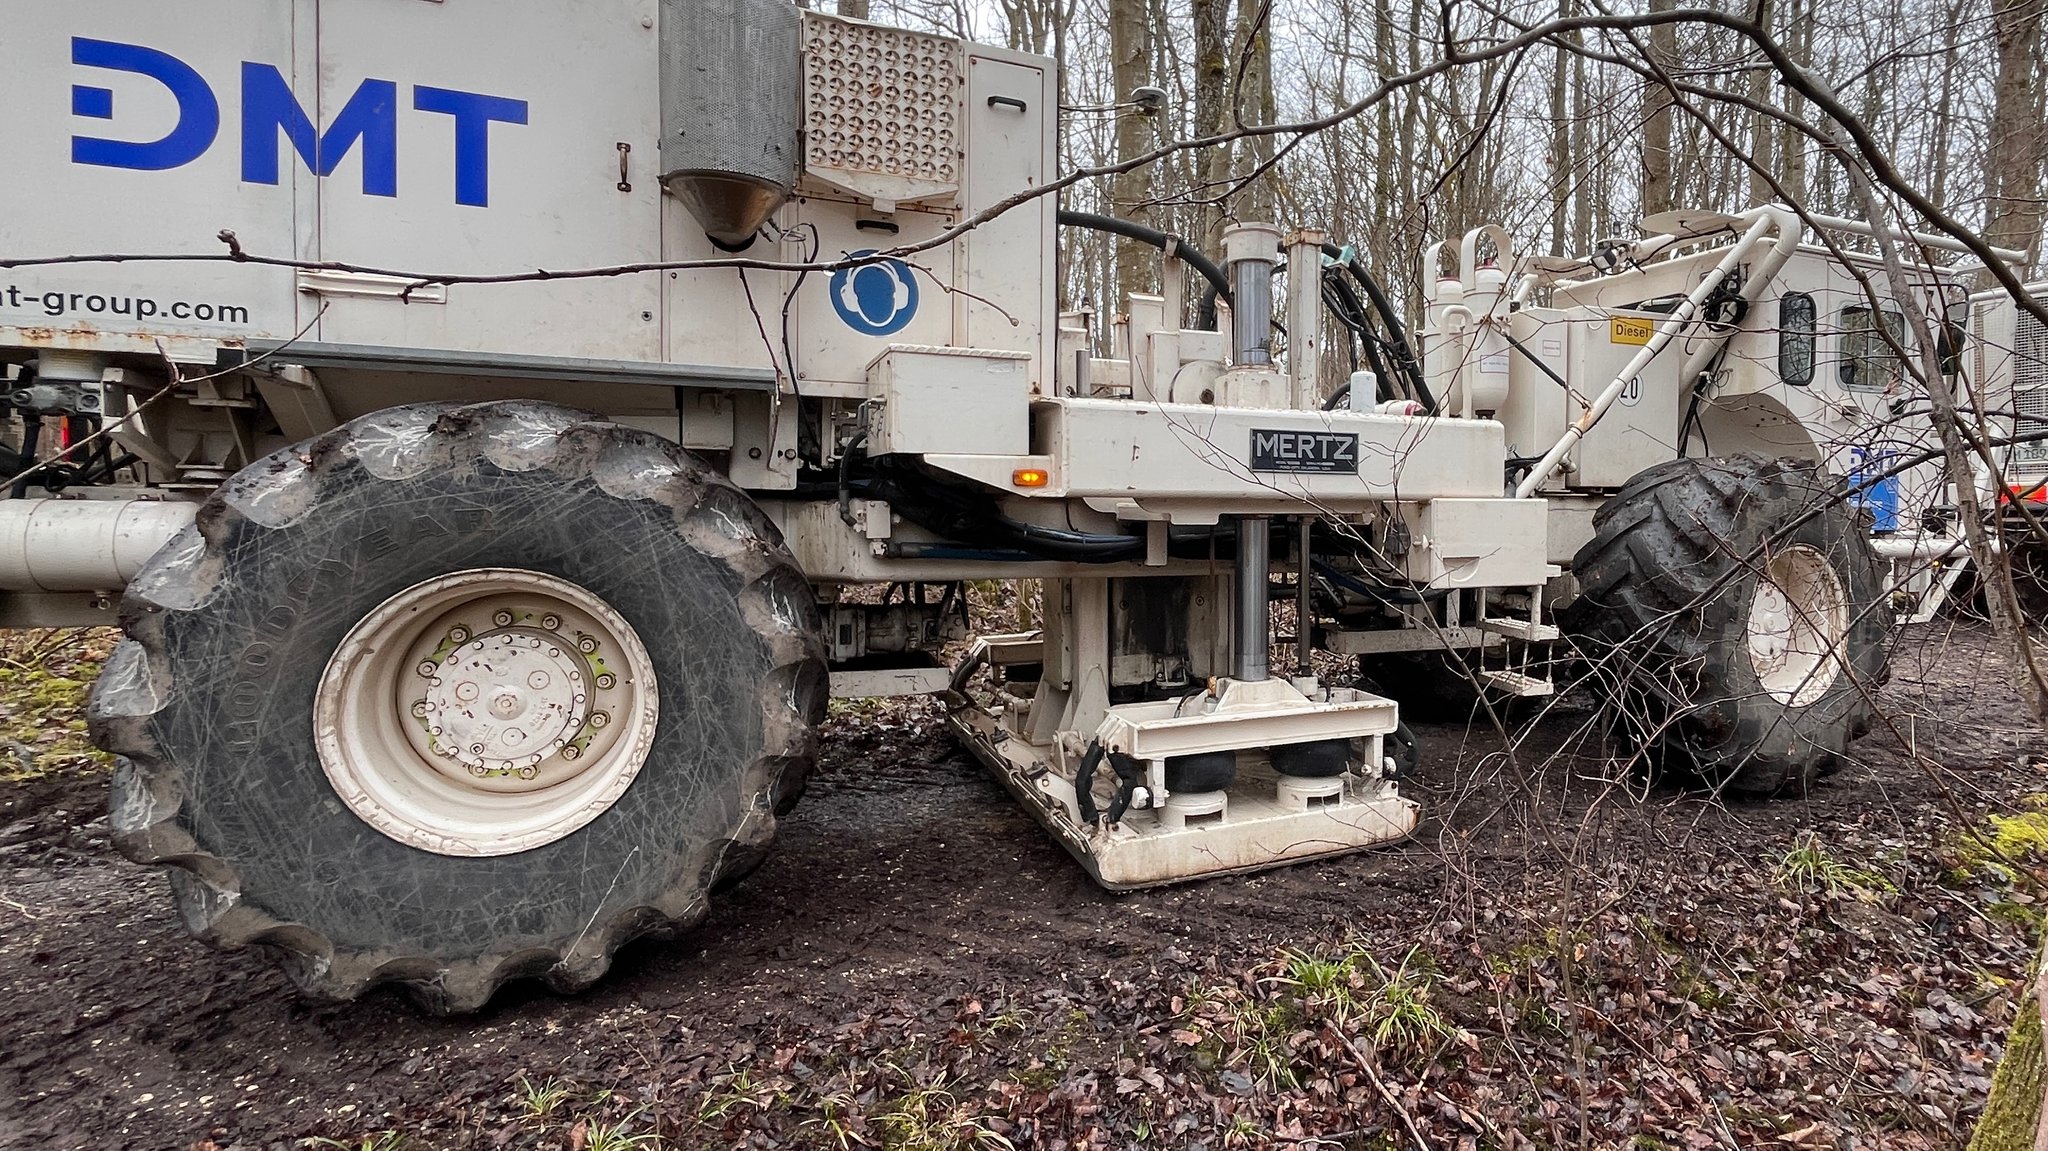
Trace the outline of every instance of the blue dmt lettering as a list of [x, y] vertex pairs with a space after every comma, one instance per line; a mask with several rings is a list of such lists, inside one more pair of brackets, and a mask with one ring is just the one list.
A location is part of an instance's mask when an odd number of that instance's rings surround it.
[[422, 111], [449, 115], [454, 118], [455, 138], [456, 198], [458, 204], [483, 207], [488, 205], [488, 161], [489, 125], [494, 122], [524, 125], [528, 122], [528, 104], [524, 101], [419, 85], [415, 90], [415, 109]]
[[[176, 126], [162, 138], [148, 143], [76, 135], [71, 143], [74, 163], [151, 171], [178, 168], [197, 159], [211, 147], [217, 137], [221, 118], [218, 100], [204, 79], [194, 69], [167, 53], [141, 46], [81, 38], [73, 38], [73, 62], [78, 65], [143, 75], [162, 83], [175, 97], [180, 112]], [[112, 119], [114, 92], [105, 88], [76, 84], [73, 89], [73, 112], [82, 117]]]
[[243, 100], [242, 117], [243, 138], [242, 177], [245, 182], [276, 185], [280, 180], [278, 135], [281, 131], [310, 170], [322, 177], [330, 176], [358, 139], [363, 143], [363, 193], [389, 197], [397, 196], [397, 85], [389, 80], [365, 79], [324, 132], [318, 132], [277, 67], [247, 61], [242, 65]]
[[[363, 193], [387, 198], [398, 195], [398, 139], [399, 85], [391, 80], [365, 79], [323, 130], [309, 115], [281, 71], [273, 65], [245, 61], [241, 67], [242, 178], [246, 183], [276, 185], [281, 182], [280, 135], [316, 176], [329, 177], [360, 142]], [[181, 168], [206, 154], [218, 138], [223, 113], [214, 91], [195, 69], [165, 52], [137, 45], [73, 38], [74, 64], [148, 76], [169, 90], [178, 104], [178, 121], [170, 133], [157, 141], [135, 141], [74, 135], [71, 158], [80, 164], [149, 171]], [[467, 206], [489, 206], [490, 125], [529, 123], [527, 101], [420, 84], [413, 89], [415, 111], [452, 117], [456, 203]], [[72, 89], [72, 112], [78, 118], [112, 120], [116, 114], [114, 90], [80, 83]]]

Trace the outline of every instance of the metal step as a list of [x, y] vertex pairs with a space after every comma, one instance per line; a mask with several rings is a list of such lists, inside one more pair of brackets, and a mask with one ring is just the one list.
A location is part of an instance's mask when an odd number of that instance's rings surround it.
[[1525, 642], [1550, 642], [1561, 638], [1561, 633], [1557, 626], [1510, 618], [1487, 618], [1478, 623], [1479, 628], [1490, 633]]
[[1555, 686], [1552, 681], [1505, 670], [1481, 669], [1477, 674], [1487, 686], [1509, 696], [1524, 698], [1546, 697], [1554, 694]]

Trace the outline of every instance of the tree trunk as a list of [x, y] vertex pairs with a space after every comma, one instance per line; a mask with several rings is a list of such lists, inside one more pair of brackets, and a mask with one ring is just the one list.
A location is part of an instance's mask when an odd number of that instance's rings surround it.
[[[1772, 154], [1775, 120], [1751, 110], [1748, 114], [1750, 122], [1750, 170], [1748, 174], [1748, 203], [1732, 206], [1738, 209], [1775, 201], [1777, 197], [1770, 180], [1783, 174]], [[1748, 76], [1748, 98], [1759, 104], [1769, 104], [1772, 72], [1759, 66], [1754, 68]], [[1769, 29], [1773, 12], [1766, 3], [1760, 6], [1758, 22]]]
[[[1147, 0], [1110, 0], [1108, 6], [1113, 100], [1126, 101], [1135, 90], [1149, 83], [1149, 68], [1153, 53], [1151, 17]], [[1116, 300], [1109, 302], [1110, 312], [1123, 311], [1129, 294], [1151, 292], [1157, 270], [1157, 251], [1134, 241], [1120, 240], [1117, 246]], [[1150, 225], [1153, 215], [1150, 165], [1117, 174], [1111, 184], [1112, 214]], [[1153, 119], [1124, 108], [1117, 114], [1115, 134], [1116, 160], [1125, 161], [1148, 151], [1157, 141]]]
[[1992, 24], [1997, 47], [1997, 69], [1989, 137], [1993, 145], [1988, 154], [1986, 240], [1996, 245], [2023, 249], [2035, 256], [2045, 219], [2042, 198], [2043, 134], [2043, 12], [2048, 9], [2048, 0], [1992, 0]]
[[837, 0], [836, 12], [839, 16], [856, 19], [865, 20], [869, 18], [870, 8], [870, 0]]
[[[1649, 82], [1644, 94], [1643, 115], [1643, 174], [1640, 211], [1646, 216], [1666, 211], [1672, 207], [1672, 163], [1673, 95], [1668, 87], [1654, 80]], [[1652, 63], [1660, 70], [1667, 71], [1677, 65], [1676, 25], [1667, 23], [1651, 27], [1649, 34], [1649, 52]], [[1674, 11], [1676, 0], [1651, 0], [1649, 10], [1653, 13]]]
[[[1237, 123], [1251, 125], [1272, 123], [1275, 117], [1275, 101], [1271, 78], [1271, 37], [1266, 0], [1239, 0], [1237, 41], [1243, 62], [1238, 89], [1232, 94]], [[1273, 158], [1274, 144], [1272, 136], [1254, 137], [1237, 150], [1240, 180], [1246, 181], [1240, 191], [1236, 218], [1242, 221], [1272, 221], [1274, 207], [1273, 180], [1270, 174], [1252, 175]]]
[[[1564, 46], [1554, 49], [1550, 94], [1551, 135], [1549, 160], [1551, 189], [1550, 250], [1553, 255], [1564, 255], [1568, 251], [1566, 234], [1568, 213], [1574, 179], [1573, 156], [1571, 149], [1571, 125], [1568, 106], [1568, 89], [1573, 57]], [[1571, 0], [1562, 0], [1558, 14], [1562, 19], [1572, 16]]]
[[[1794, 206], [1803, 205], [1807, 199], [1807, 137], [1789, 122], [1781, 128], [1782, 170], [1780, 184], [1794, 200]], [[1804, 69], [1811, 61], [1814, 22], [1810, 9], [1810, 0], [1784, 0], [1781, 10], [1783, 18], [1783, 37], [1787, 53], [1797, 65]], [[1804, 99], [1788, 89], [1785, 93], [1785, 110], [1793, 117], [1803, 116]]]
[[[1230, 0], [1192, 0], [1194, 47], [1194, 134], [1200, 138], [1218, 133], [1226, 124], [1225, 104], [1229, 82], [1229, 48]], [[1200, 227], [1196, 237], [1202, 249], [1213, 255], [1219, 255], [1224, 206], [1212, 198], [1219, 196], [1232, 168], [1232, 147], [1225, 145], [1205, 150], [1200, 158]]]

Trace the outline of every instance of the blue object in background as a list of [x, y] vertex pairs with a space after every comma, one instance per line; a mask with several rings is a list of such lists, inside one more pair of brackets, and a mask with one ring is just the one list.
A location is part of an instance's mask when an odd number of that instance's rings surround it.
[[1899, 476], [1883, 474], [1893, 466], [1894, 452], [1872, 452], [1855, 447], [1851, 451], [1850, 497], [1853, 504], [1873, 515], [1873, 531], [1883, 533], [1896, 532], [1899, 522]]

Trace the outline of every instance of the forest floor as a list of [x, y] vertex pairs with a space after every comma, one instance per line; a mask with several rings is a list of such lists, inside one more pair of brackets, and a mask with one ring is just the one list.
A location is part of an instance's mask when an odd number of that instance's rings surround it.
[[1673, 788], [1612, 784], [1583, 705], [1559, 705], [1508, 755], [1492, 730], [1421, 726], [1423, 829], [1407, 843], [1347, 858], [1121, 896], [1102, 893], [948, 736], [930, 704], [835, 709], [819, 773], [768, 862], [679, 941], [634, 945], [598, 988], [572, 999], [517, 986], [474, 1018], [430, 1019], [390, 992], [345, 1007], [304, 1002], [260, 953], [217, 953], [189, 939], [170, 909], [165, 878], [118, 859], [107, 844], [104, 765], [80, 743], [77, 695], [105, 638], [48, 636], [0, 661], [0, 1146], [46, 1148], [659, 1148], [1502, 1147], [1960, 1147], [1983, 1103], [2042, 920], [2030, 866], [2048, 863], [2048, 738], [2026, 721], [1983, 630], [1944, 622], [1905, 633], [1883, 699], [1889, 720], [1852, 747], [1854, 762], [1801, 799], [1739, 804]]

